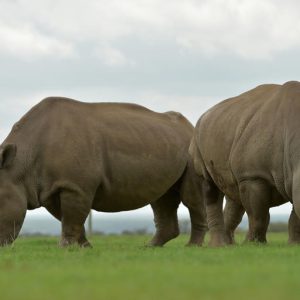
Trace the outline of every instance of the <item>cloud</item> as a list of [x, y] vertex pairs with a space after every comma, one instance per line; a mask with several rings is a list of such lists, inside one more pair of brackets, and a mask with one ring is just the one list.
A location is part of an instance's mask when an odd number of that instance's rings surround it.
[[287, 1], [283, 2], [275, 1], [243, 0], [245, 1], [235, 0], [226, 1], [220, 0], [214, 0], [212, 1], [203, 1], [199, 2], [189, 1], [185, 2], [181, 8], [181, 17], [177, 16], [177, 22], [183, 25], [178, 27], [178, 31], [175, 33], [177, 42], [185, 48], [195, 51], [199, 51], [208, 56], [214, 56], [220, 54], [231, 54], [236, 55], [245, 59], [268, 59], [280, 52], [295, 47], [299, 47], [300, 43], [297, 37], [300, 32], [300, 22], [297, 15], [294, 1]]
[[128, 65], [134, 65], [135, 63], [134, 61], [128, 58], [119, 50], [108, 45], [102, 45], [97, 47], [96, 46], [94, 53], [96, 58], [97, 58], [104, 64], [108, 66], [114, 67]]
[[62, 41], [55, 38], [44, 35], [39, 32], [33, 28], [28, 27], [23, 25], [13, 27], [5, 25], [0, 23], [0, 41], [1, 45], [0, 52], [3, 55], [7, 54], [22, 59], [29, 59], [38, 58], [46, 56], [52, 56], [65, 58], [73, 55], [73, 49], [71, 44], [65, 41]]
[[293, 48], [300, 48], [300, 20], [298, 16], [300, 5], [297, 1], [261, 0], [206, 0], [202, 1], [188, 0], [183, 1], [135, 0], [120, 1], [94, 0], [87, 2], [83, 0], [72, 1], [68, 0], [57, 1], [45, 0], [20, 1], [1, 0], [1, 6], [0, 19], [3, 26], [0, 32], [0, 43], [4, 45], [2, 52], [25, 57], [31, 57], [37, 55], [57, 57], [62, 56], [72, 56], [75, 52], [83, 56], [82, 47], [88, 45], [92, 53], [99, 53], [98, 58], [111, 66], [131, 64], [133, 59], [124, 54], [119, 44], [129, 39], [138, 43], [153, 45], [168, 41], [182, 51], [188, 51], [209, 57], [227, 54], [237, 56], [247, 60], [257, 60], [272, 59], [278, 54]]

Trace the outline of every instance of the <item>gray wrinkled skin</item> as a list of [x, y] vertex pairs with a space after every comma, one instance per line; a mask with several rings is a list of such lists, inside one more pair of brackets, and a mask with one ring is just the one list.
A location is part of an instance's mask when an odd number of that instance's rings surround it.
[[188, 149], [194, 127], [180, 114], [175, 112], [157, 113], [135, 104], [113, 103], [85, 103], [65, 98], [56, 98], [52, 97], [44, 100], [34, 107], [16, 124], [0, 148], [0, 245], [9, 244], [16, 238], [22, 225], [27, 209], [33, 209], [43, 206], [53, 215], [62, 222], [62, 231], [61, 246], [77, 243], [82, 246], [90, 246], [85, 236], [84, 223], [91, 208], [105, 212], [113, 212], [137, 209], [151, 203], [154, 213], [157, 231], [149, 245], [160, 246], [178, 235], [177, 209], [181, 200], [188, 208], [191, 216], [192, 230], [190, 244], [201, 245], [206, 229], [206, 218], [203, 205], [197, 201], [200, 197], [199, 180], [189, 160]]
[[[193, 157], [195, 168], [202, 181], [201, 185], [206, 203], [208, 223], [211, 235], [210, 245], [217, 246], [234, 242], [233, 234], [245, 211], [249, 218], [249, 231], [246, 239], [250, 241], [266, 242], [266, 233], [269, 222], [269, 208], [289, 201], [293, 203], [293, 209], [289, 222], [289, 239], [291, 243], [300, 241], [300, 167], [300, 82], [288, 82], [283, 85], [262, 85], [238, 96], [221, 102], [206, 112], [197, 123], [190, 149]], [[222, 206], [224, 193], [226, 195], [227, 201], [223, 217]]]

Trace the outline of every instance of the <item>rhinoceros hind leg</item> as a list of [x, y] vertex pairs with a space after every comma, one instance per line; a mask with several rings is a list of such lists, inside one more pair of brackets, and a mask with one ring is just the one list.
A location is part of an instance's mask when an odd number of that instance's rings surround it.
[[206, 207], [207, 219], [210, 236], [209, 246], [214, 247], [220, 247], [225, 245], [225, 237], [224, 233], [225, 231], [224, 226], [223, 203], [224, 194], [217, 187], [212, 180], [205, 179], [202, 184], [204, 199], [205, 197]]
[[249, 221], [249, 230], [246, 239], [246, 241], [263, 243], [267, 242], [266, 238], [266, 234], [270, 219], [269, 210], [269, 204], [271, 200], [271, 187], [263, 180], [255, 179], [257, 180], [251, 180], [243, 181], [239, 186], [241, 198], [242, 203], [245, 208]]
[[290, 217], [288, 225], [289, 237], [289, 243], [294, 244], [299, 244], [300, 242], [300, 220], [296, 214], [293, 207]]
[[171, 189], [164, 195], [159, 199], [153, 203], [151, 205], [154, 215], [154, 220], [156, 228], [156, 232], [154, 236], [148, 245], [151, 246], [162, 246], [171, 239], [176, 238], [179, 234], [179, 230], [177, 214], [177, 210], [180, 202], [180, 198], [178, 192], [175, 190]]
[[226, 203], [224, 211], [224, 215], [225, 235], [225, 243], [229, 245], [235, 244], [234, 235], [234, 233], [237, 227], [240, 223], [245, 212], [245, 210], [241, 203], [237, 201], [230, 199], [226, 196]]
[[203, 196], [202, 185], [204, 178], [196, 174], [194, 168], [192, 164], [188, 164], [188, 167], [183, 177], [180, 189], [181, 199], [182, 203], [188, 208], [190, 216], [191, 224], [191, 233], [189, 241], [186, 246], [201, 246], [203, 243], [205, 235], [207, 231], [207, 226], [206, 211], [205, 202]]

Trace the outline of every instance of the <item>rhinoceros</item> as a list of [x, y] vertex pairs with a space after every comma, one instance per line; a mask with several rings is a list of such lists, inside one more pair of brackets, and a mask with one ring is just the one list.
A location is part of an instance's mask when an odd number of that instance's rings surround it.
[[153, 246], [161, 246], [179, 234], [177, 215], [177, 210], [180, 200], [188, 207], [191, 219], [191, 235], [189, 244], [201, 245], [207, 227], [206, 220], [205, 207], [198, 201], [201, 196], [197, 177], [188, 154], [188, 149], [194, 128], [186, 118], [177, 112], [158, 113], [139, 105], [127, 103], [86, 103], [62, 97], [50, 97], [41, 101], [16, 123], [0, 148], [0, 245], [12, 243], [20, 231], [27, 210], [44, 207], [62, 223], [62, 234], [60, 245], [78, 244], [82, 246], [91, 246], [85, 235], [84, 224], [91, 209], [104, 212], [116, 212], [136, 209], [151, 203], [157, 231], [149, 244]]
[[[269, 208], [288, 202], [292, 203], [293, 207], [289, 221], [289, 242], [300, 242], [300, 99], [300, 82], [288, 82], [282, 85], [271, 84], [261, 85], [236, 97], [228, 99], [214, 106], [201, 116], [196, 126], [190, 149], [193, 159], [196, 172], [201, 178], [201, 186], [206, 204], [208, 225], [211, 233], [211, 238], [210, 242], [212, 246], [220, 246], [225, 242], [234, 243], [233, 234], [245, 211], [249, 219], [249, 229], [246, 240], [260, 242], [266, 242], [266, 233], [269, 222]], [[227, 201], [223, 215], [222, 207], [224, 194], [226, 195]]]

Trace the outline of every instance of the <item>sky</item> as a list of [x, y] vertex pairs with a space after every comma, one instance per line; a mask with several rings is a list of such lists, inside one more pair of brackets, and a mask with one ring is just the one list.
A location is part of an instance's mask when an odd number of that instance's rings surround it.
[[[160, 112], [171, 110], [179, 111], [194, 123], [210, 107], [220, 101], [243, 92], [263, 83], [283, 83], [290, 80], [300, 80], [300, 37], [300, 2], [295, 0], [171, 0], [118, 0], [0, 0], [0, 140], [5, 139], [12, 125], [28, 110], [46, 96], [64, 96], [83, 101], [109, 101], [134, 102]], [[289, 204], [272, 210], [273, 213], [287, 213], [291, 210]]]

